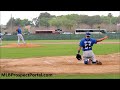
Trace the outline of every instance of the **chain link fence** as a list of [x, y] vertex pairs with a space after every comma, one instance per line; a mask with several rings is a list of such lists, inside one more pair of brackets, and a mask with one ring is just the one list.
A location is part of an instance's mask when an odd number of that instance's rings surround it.
[[[83, 38], [86, 36], [83, 34], [32, 34], [28, 35], [23, 35], [24, 39], [27, 40], [78, 40]], [[120, 33], [111, 33], [107, 34], [109, 37], [109, 39], [120, 39]], [[3, 38], [3, 40], [17, 40], [17, 35], [4, 35]], [[93, 38], [97, 38], [95, 39], [101, 38], [105, 36], [105, 34], [92, 34], [91, 37]]]

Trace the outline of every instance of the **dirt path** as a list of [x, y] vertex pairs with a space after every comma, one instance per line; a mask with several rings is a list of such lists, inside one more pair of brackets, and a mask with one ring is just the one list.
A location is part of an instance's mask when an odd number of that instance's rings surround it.
[[13, 47], [22, 48], [28, 48], [37, 47], [41, 45], [29, 43], [25, 44], [19, 44], [19, 45], [15, 43], [12, 43], [7, 45], [1, 46], [0, 47], [3, 48], [15, 48]]
[[[13, 43], [6, 45], [2, 46], [4, 45], [0, 46], [0, 48], [11, 48], [15, 47], [20, 48], [26, 48], [39, 47], [41, 46], [42, 47], [40, 44], [74, 44], [78, 45], [80, 43], [78, 42], [39, 42], [35, 43], [36, 42], [32, 43], [22, 44], [19, 45], [15, 43]], [[120, 42], [98, 42], [100, 43], [96, 43], [99, 44], [120, 44]]]
[[[120, 73], [120, 53], [115, 53], [117, 54], [103, 55], [97, 55], [96, 58], [101, 61], [102, 61], [103, 65], [84, 65], [82, 60], [79, 64], [75, 56], [68, 56], [50, 57], [32, 58], [16, 59], [0, 59], [0, 73], [7, 72], [24, 73], [46, 73], [61, 74], [68, 73], [72, 74], [79, 73]], [[9, 48], [13, 47], [17, 47], [24, 48], [22, 47], [29, 48], [41, 46], [39, 41], [37, 45], [37, 43], [32, 44], [20, 45], [18, 46], [17, 44], [13, 43], [8, 45], [2, 46], [0, 47]], [[56, 42], [56, 43], [40, 43], [42, 44], [77, 44], [79, 43], [69, 42], [64, 42], [60, 43]], [[100, 42], [102, 43], [97, 43], [100, 44], [120, 44], [119, 42]]]
[[20, 73], [45, 73], [60, 74], [69, 73], [69, 74], [86, 73], [86, 74], [91, 73], [120, 73], [120, 53], [115, 53], [117, 54], [103, 55], [97, 55], [96, 58], [101, 61], [102, 61], [103, 65], [84, 65], [82, 60], [79, 64], [78, 62], [75, 57], [76, 56], [66, 56], [50, 57], [33, 58], [16, 59], [1, 59], [0, 62], [0, 71], [1, 73], [5, 72], [8, 72], [13, 73], [11, 72]]

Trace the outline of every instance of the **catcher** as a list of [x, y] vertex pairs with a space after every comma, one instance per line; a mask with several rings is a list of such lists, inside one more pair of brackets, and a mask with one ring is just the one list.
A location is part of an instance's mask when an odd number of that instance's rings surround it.
[[84, 64], [93, 64], [102, 65], [102, 62], [101, 62], [97, 60], [96, 59], [94, 54], [92, 50], [92, 46], [95, 44], [97, 44], [97, 42], [100, 42], [108, 38], [108, 36], [103, 37], [105, 38], [95, 39], [90, 37], [91, 34], [88, 32], [87, 31], [86, 36], [85, 38], [81, 39], [80, 44], [79, 42], [78, 54], [76, 54], [76, 58], [79, 60], [82, 60], [82, 58], [80, 54], [80, 51], [82, 48], [83, 52], [83, 56]]

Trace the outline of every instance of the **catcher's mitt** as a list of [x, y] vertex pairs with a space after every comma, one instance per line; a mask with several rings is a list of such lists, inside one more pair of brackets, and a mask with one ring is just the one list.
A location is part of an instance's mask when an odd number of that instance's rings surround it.
[[82, 60], [82, 58], [80, 54], [76, 54], [76, 58], [79, 60]]

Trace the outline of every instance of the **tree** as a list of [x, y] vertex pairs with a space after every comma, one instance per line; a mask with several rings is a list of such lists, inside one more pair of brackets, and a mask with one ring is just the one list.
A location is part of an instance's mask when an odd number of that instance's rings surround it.
[[108, 13], [108, 17], [110, 18], [110, 31], [111, 29], [111, 22], [112, 14], [110, 13]]
[[32, 25], [33, 24], [32, 21], [27, 20], [29, 19], [24, 19], [22, 20], [21, 21], [21, 25], [23, 26]]
[[101, 22], [107, 24], [109, 24], [109, 17], [107, 16], [101, 16], [100, 19], [101, 17]]
[[67, 19], [77, 21], [79, 19], [79, 15], [77, 14], [72, 14], [64, 16], [67, 18]]
[[82, 23], [87, 24], [89, 21], [89, 16], [87, 15], [80, 15], [79, 19], [79, 23]]
[[50, 25], [48, 21], [49, 21], [49, 18], [44, 18], [46, 17], [40, 19], [40, 25], [42, 26], [49, 27]]
[[7, 27], [10, 27], [12, 23], [13, 27], [15, 24], [15, 19], [14, 18], [10, 18], [8, 22], [7, 23]]
[[80, 23], [80, 16], [77, 14], [69, 14], [71, 15], [66, 15], [65, 17], [75, 23], [73, 24], [78, 26], [76, 27], [78, 27]]
[[15, 18], [12, 18], [8, 21], [7, 26], [11, 26], [12, 23], [12, 26], [18, 26], [19, 25], [24, 26], [29, 25], [33, 25], [32, 21], [27, 20], [29, 19], [25, 19], [21, 20], [20, 18], [13, 19]]
[[63, 26], [64, 26], [69, 30], [71, 30], [74, 25], [75, 25], [75, 21], [73, 20], [65, 19], [63, 22]]
[[15, 26], [21, 25], [21, 19], [20, 18], [16, 18], [15, 21]]
[[60, 17], [55, 17], [57, 18], [53, 18], [49, 20], [49, 21], [50, 26], [55, 26], [56, 28], [60, 28], [62, 26], [62, 22]]
[[92, 28], [94, 24], [100, 24], [101, 23], [101, 19], [99, 15], [95, 15], [97, 16], [92, 16], [88, 18], [88, 20], [87, 24], [91, 26], [91, 28]]
[[100, 30], [100, 26], [96, 27]]
[[118, 16], [116, 22], [116, 23], [120, 23], [120, 16]]
[[111, 23], [112, 14], [110, 13], [108, 13], [108, 17], [110, 18], [110, 25]]
[[52, 15], [48, 14], [50, 13], [44, 12], [46, 13], [40, 13], [40, 15], [36, 18], [33, 20], [36, 22], [34, 22], [36, 26], [37, 27], [42, 26], [49, 27], [50, 25], [48, 21], [52, 18], [56, 16]]
[[71, 30], [73, 26], [74, 26], [76, 22], [73, 20], [71, 20], [67, 18], [64, 16], [61, 17], [62, 26], [66, 27], [68, 30]]
[[38, 17], [34, 18], [33, 17], [32, 21], [34, 25], [34, 26], [39, 27], [39, 22]]
[[46, 12], [44, 13], [40, 13], [39, 17], [37, 18], [41, 18], [40, 19], [44, 17], [45, 18], [51, 18], [56, 16], [54, 15], [52, 15]]
[[32, 21], [33, 25], [36, 26], [37, 22], [37, 18], [38, 17], [32, 19]]
[[94, 24], [100, 24], [101, 23], [101, 19], [99, 15], [93, 16], [84, 15], [80, 15], [80, 19], [79, 17], [80, 22], [78, 23], [82, 23], [90, 25], [91, 27], [92, 28]]

